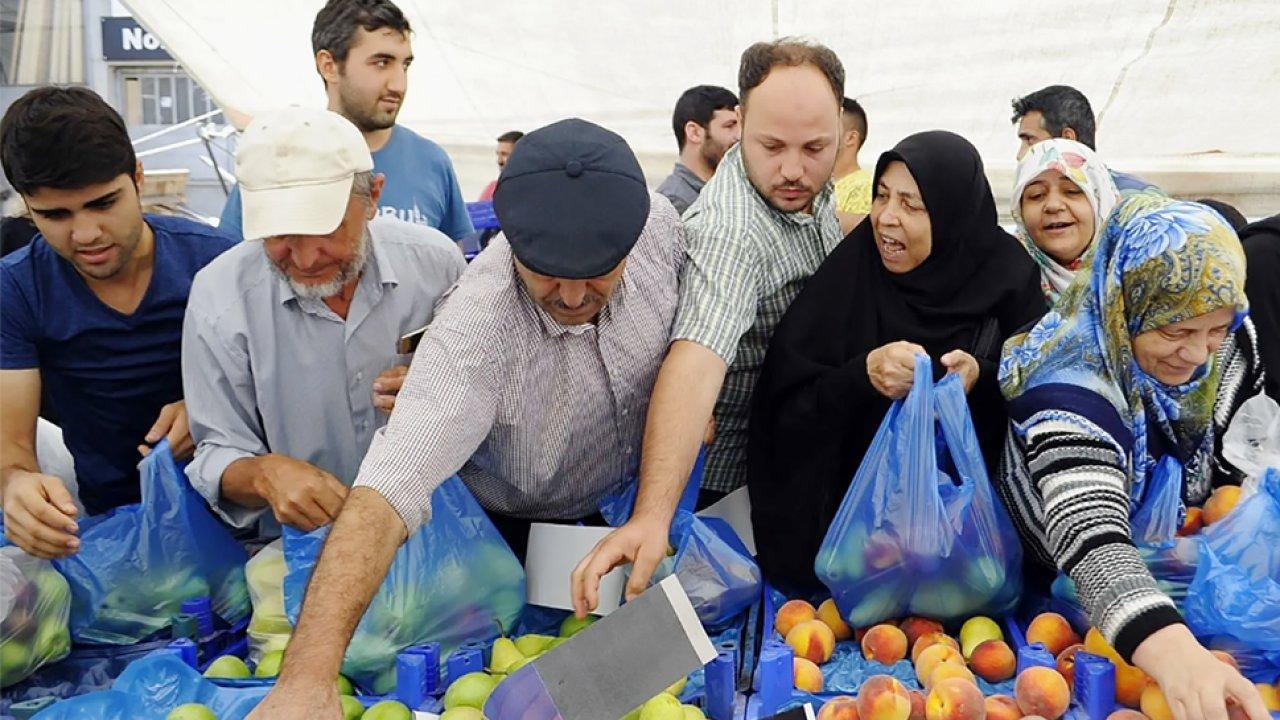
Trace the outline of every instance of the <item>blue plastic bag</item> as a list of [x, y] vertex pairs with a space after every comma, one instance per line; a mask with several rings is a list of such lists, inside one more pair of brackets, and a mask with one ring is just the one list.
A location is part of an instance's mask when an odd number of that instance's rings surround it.
[[1250, 679], [1268, 683], [1280, 675], [1280, 470], [1268, 469], [1260, 480], [1258, 492], [1246, 498], [1222, 520], [1206, 528], [1197, 539], [1200, 544], [1198, 562], [1183, 605], [1184, 618], [1194, 634], [1209, 646], [1230, 652]]
[[[404, 648], [428, 642], [440, 642], [442, 659], [464, 642], [491, 639], [512, 630], [526, 602], [524, 569], [462, 481], [455, 475], [439, 486], [432, 496], [432, 517], [399, 548], [385, 579], [361, 620], [347, 648], [342, 673], [372, 694], [384, 694], [394, 689], [396, 656]], [[286, 526], [284, 533], [284, 552], [287, 571], [284, 581], [285, 609], [290, 620], [296, 627], [303, 596], [330, 528], [326, 527], [305, 534]]]
[[1186, 511], [1181, 498], [1183, 479], [1183, 467], [1173, 456], [1167, 455], [1156, 466], [1150, 478], [1141, 487], [1142, 497], [1135, 510], [1131, 510], [1131, 531], [1134, 542], [1147, 545], [1156, 545], [1173, 540], [1181, 526]]
[[151, 654], [132, 663], [116, 680], [110, 690], [101, 691], [58, 702], [35, 716], [35, 720], [163, 720], [177, 706], [189, 703], [200, 703], [210, 708], [219, 720], [243, 720], [269, 691], [271, 687], [233, 688], [221, 687], [204, 678], [173, 653], [164, 651]]
[[[759, 567], [742, 541], [727, 523], [717, 518], [702, 518], [693, 513], [699, 491], [705, 454], [700, 453], [670, 526], [668, 543], [676, 551], [661, 562], [652, 577], [651, 584], [659, 582], [672, 574], [676, 575], [704, 626], [718, 629], [732, 621], [759, 599], [762, 579]], [[620, 526], [630, 518], [639, 485], [634, 479], [623, 485], [620, 491], [601, 500], [601, 514], [612, 526]]]
[[140, 465], [141, 503], [118, 508], [80, 521], [80, 551], [53, 564], [68, 579], [72, 596], [70, 625], [73, 641], [121, 645], [134, 644], [168, 626], [184, 600], [209, 595], [215, 613], [229, 624], [248, 615], [251, 607], [243, 570], [248, 555], [212, 513], [201, 496], [190, 486], [181, 468], [173, 459], [167, 441], [161, 441]]
[[[849, 487], [815, 559], [815, 573], [831, 591], [838, 607], [853, 627], [867, 627], [888, 618], [915, 615], [947, 621], [967, 618], [976, 614], [1000, 615], [1014, 608], [1021, 590], [1021, 546], [1003, 506], [995, 499], [959, 376], [950, 374], [934, 386], [928, 358], [917, 355], [913, 387], [906, 398], [895, 402], [890, 408]], [[955, 477], [942, 470], [954, 468]]]

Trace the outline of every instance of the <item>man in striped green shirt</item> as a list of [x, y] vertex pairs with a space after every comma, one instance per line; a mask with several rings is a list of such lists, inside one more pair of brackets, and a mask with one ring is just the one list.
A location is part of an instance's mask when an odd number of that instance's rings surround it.
[[716, 498], [745, 484], [747, 423], [751, 394], [774, 329], [804, 284], [841, 239], [830, 180], [839, 144], [845, 72], [835, 54], [821, 45], [786, 39], [753, 45], [743, 53], [739, 75], [742, 141], [728, 153], [684, 218], [688, 245], [672, 342], [658, 375], [648, 413], [641, 464], [639, 492], [632, 520], [605, 539], [579, 565], [573, 575], [575, 606], [580, 615], [595, 607], [599, 578], [616, 564], [633, 562], [627, 596], [642, 592], [666, 550], [668, 528], [708, 423], [715, 416], [715, 437], [709, 449], [703, 484], [704, 499]]

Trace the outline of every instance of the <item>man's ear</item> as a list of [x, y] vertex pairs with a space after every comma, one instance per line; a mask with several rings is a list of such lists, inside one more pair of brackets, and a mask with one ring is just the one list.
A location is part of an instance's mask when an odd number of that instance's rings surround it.
[[322, 49], [315, 54], [315, 63], [317, 71], [322, 77], [326, 83], [336, 83], [340, 72], [339, 64], [328, 49]]
[[1076, 131], [1069, 126], [1068, 126], [1063, 129], [1062, 133], [1062, 137], [1069, 140], [1078, 141], [1078, 137]]
[[706, 130], [694, 120], [688, 120], [684, 127], [684, 132], [686, 144], [700, 144], [705, 141]]
[[144, 171], [142, 163], [140, 159], [135, 160], [135, 170], [132, 178], [139, 195], [140, 197], [144, 182]]

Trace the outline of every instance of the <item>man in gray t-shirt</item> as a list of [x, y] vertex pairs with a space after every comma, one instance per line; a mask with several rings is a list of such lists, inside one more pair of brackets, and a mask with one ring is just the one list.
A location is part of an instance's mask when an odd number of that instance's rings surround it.
[[397, 349], [399, 338], [430, 323], [437, 300], [459, 278], [466, 264], [453, 242], [437, 230], [385, 217], [374, 220], [384, 178], [372, 173], [372, 159], [359, 131], [349, 121], [330, 111], [293, 109], [255, 119], [246, 131], [238, 154], [247, 240], [210, 263], [194, 280], [184, 324], [182, 363], [184, 385], [196, 455], [187, 472], [193, 485], [225, 520], [242, 528], [261, 518], [261, 535], [278, 535], [278, 522], [309, 531], [335, 518], [377, 429], [385, 425], [390, 399], [380, 396], [399, 389], [409, 358]]
[[706, 182], [712, 177], [719, 163], [729, 148], [737, 143], [740, 136], [739, 120], [736, 110], [739, 99], [730, 91], [722, 87], [701, 85], [686, 90], [678, 100], [673, 115], [673, 130], [677, 141], [680, 157], [672, 172], [655, 191], [670, 200], [679, 214], [683, 214], [698, 196]]

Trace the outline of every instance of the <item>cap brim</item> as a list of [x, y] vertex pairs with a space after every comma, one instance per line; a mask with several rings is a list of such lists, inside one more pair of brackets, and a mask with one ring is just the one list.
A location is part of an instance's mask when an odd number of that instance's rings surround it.
[[341, 223], [346, 212], [354, 175], [334, 181], [300, 186], [257, 189], [241, 188], [243, 237], [248, 240], [287, 235], [326, 235], [334, 231]]

